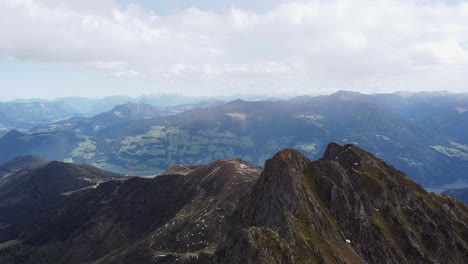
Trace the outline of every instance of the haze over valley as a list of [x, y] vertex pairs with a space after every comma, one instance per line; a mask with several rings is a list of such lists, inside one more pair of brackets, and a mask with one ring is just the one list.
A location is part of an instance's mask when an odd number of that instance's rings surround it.
[[[64, 114], [65, 102], [60, 102], [62, 108], [56, 109], [45, 104], [42, 108], [50, 117], [31, 129], [19, 129], [23, 124], [8, 123], [9, 118], [2, 122], [4, 127], [10, 126], [9, 131], [0, 140], [2, 151], [0, 158], [3, 162], [20, 155], [35, 154], [51, 160], [91, 164], [120, 174], [156, 175], [177, 164], [203, 164], [221, 158], [241, 158], [262, 167], [266, 159], [281, 149], [289, 147], [298, 149], [310, 158], [319, 158], [328, 142], [352, 143], [364, 147], [389, 162], [424, 186], [442, 191], [443, 185], [465, 187], [468, 161], [468, 138], [467, 95], [446, 93], [402, 93], [366, 95], [354, 92], [341, 91], [328, 96], [305, 96], [282, 100], [245, 101], [240, 99], [226, 102], [214, 100], [180, 97], [181, 103], [193, 101], [187, 104], [158, 107], [159, 100], [143, 97], [147, 103], [124, 103], [102, 113], [92, 116], [77, 116], [54, 122], [55, 115]], [[26, 119], [35, 119], [38, 111], [32, 111], [31, 117], [27, 117], [27, 110], [34, 102], [15, 103], [18, 113], [24, 115]], [[93, 99], [94, 105], [106, 104], [107, 98], [100, 100]], [[9, 111], [9, 115], [16, 115], [15, 111]]]

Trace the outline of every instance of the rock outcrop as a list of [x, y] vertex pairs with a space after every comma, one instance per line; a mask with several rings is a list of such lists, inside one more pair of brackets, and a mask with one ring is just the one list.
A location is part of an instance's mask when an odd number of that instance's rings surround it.
[[265, 169], [249, 196], [245, 198], [229, 221], [229, 231], [215, 253], [210, 259], [211, 263], [468, 263], [468, 208], [464, 203], [456, 199], [427, 192], [403, 174], [371, 154], [353, 145], [341, 146], [335, 143], [330, 143], [322, 159], [315, 161], [310, 161], [297, 151], [290, 149], [283, 150], [266, 162]]

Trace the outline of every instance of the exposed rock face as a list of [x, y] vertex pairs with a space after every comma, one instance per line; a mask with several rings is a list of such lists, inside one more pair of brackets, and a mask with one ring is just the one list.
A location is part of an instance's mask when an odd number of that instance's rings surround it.
[[341, 146], [335, 143], [330, 143], [322, 159], [317, 161], [310, 161], [297, 151], [290, 149], [283, 150], [266, 162], [265, 169], [249, 196], [242, 201], [238, 209], [229, 222], [230, 230], [211, 259], [211, 263], [468, 263], [468, 209], [461, 201], [427, 192], [400, 172], [369, 153], [353, 145]]

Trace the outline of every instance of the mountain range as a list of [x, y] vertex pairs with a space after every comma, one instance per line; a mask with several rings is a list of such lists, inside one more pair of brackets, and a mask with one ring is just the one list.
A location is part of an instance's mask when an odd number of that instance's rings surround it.
[[[132, 177], [109, 179], [116, 176], [100, 177], [102, 170], [87, 170], [91, 179], [108, 179], [92, 188], [73, 187], [76, 191], [67, 192], [66, 180], [40, 193], [46, 197], [48, 192], [62, 193], [63, 202], [23, 217], [31, 220], [19, 229], [18, 236], [0, 239], [0, 263], [7, 263], [207, 263], [466, 263], [468, 259], [468, 206], [452, 197], [427, 192], [404, 174], [372, 154], [354, 145], [329, 143], [320, 159], [312, 161], [295, 149], [285, 149], [276, 153], [260, 168], [241, 159], [224, 159], [197, 166], [177, 165], [155, 178]], [[53, 171], [57, 167], [80, 171], [84, 168], [80, 165], [51, 162], [38, 166]], [[29, 177], [45, 183], [55, 182], [51, 174], [35, 172]], [[5, 209], [1, 215], [14, 215], [22, 206], [15, 204]], [[12, 177], [8, 186], [0, 182], [1, 193], [15, 182], [25, 182]], [[63, 178], [79, 180], [75, 174], [62, 173]], [[4, 233], [13, 226], [8, 225], [0, 230]]]
[[[40, 99], [19, 99], [12, 101], [4, 102], [0, 102], [0, 135], [1, 135], [12, 129], [27, 130], [37, 126], [46, 126], [52, 123], [75, 117], [91, 117], [109, 111], [118, 105], [123, 105], [128, 103], [150, 105], [159, 111], [159, 115], [164, 115], [178, 113], [185, 110], [206, 105], [218, 104], [224, 102], [236, 99], [236, 97], [232, 96], [204, 97], [200, 96], [187, 96], [179, 94], [150, 94], [136, 97], [122, 96], [110, 96], [102, 98], [66, 97], [52, 100]], [[242, 95], [243, 98], [247, 98], [251, 100], [256, 100], [269, 98], [264, 96]]]
[[406, 173], [419, 183], [432, 190], [442, 191], [450, 186], [463, 187], [468, 184], [468, 110], [468, 96], [464, 94], [436, 93], [418, 93], [414, 94], [400, 93], [367, 95], [343, 91], [327, 96], [303, 96], [287, 100], [265, 101], [250, 101], [237, 100], [222, 104], [202, 104], [197, 107], [177, 108], [183, 112], [162, 114], [149, 105], [131, 103], [119, 106], [110, 111], [88, 118], [75, 118], [34, 128], [27, 132], [11, 131], [0, 138], [0, 161], [5, 161], [19, 155], [36, 154], [49, 159], [92, 164], [101, 168], [124, 174], [155, 175], [176, 164], [205, 164], [215, 159], [239, 157], [257, 165], [262, 165], [266, 159], [284, 147], [296, 148], [312, 159], [320, 157], [325, 149], [324, 142], [335, 141], [343, 144], [350, 143], [356, 144], [371, 151]]

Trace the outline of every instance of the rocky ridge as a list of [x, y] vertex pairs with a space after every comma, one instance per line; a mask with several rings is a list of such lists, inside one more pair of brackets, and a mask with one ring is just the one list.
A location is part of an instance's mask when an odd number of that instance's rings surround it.
[[[238, 159], [218, 160], [206, 165], [196, 166], [175, 166], [166, 173], [154, 178], [133, 177], [123, 181], [109, 181], [101, 184], [94, 189], [89, 189], [70, 195], [66, 205], [37, 219], [35, 224], [31, 226], [20, 235], [19, 239], [28, 247], [26, 257], [51, 247], [49, 256], [59, 256], [55, 261], [59, 263], [85, 263], [98, 261], [102, 263], [165, 263], [169, 260], [187, 261], [192, 256], [201, 252], [212, 253], [225, 232], [223, 223], [225, 218], [233, 213], [240, 198], [248, 194], [261, 172], [261, 168]], [[20, 256], [16, 254], [6, 256], [16, 260]]]
[[34, 156], [24, 156], [16, 158], [4, 163], [0, 167], [0, 171], [4, 171], [4, 175], [0, 177], [0, 243], [16, 237], [25, 228], [33, 224], [35, 218], [53, 208], [63, 206], [67, 201], [67, 194], [83, 189], [92, 187], [101, 182], [122, 177], [123, 176], [102, 170], [92, 166], [58, 162], [54, 161], [49, 162]]
[[266, 163], [264, 171], [254, 187], [252, 193], [241, 202], [238, 209], [229, 222], [230, 228], [225, 238], [210, 261], [214, 263], [466, 263], [468, 259], [468, 207], [462, 202], [450, 197], [437, 195], [426, 191], [403, 174], [371, 154], [353, 145], [341, 146], [332, 142], [328, 146], [323, 158], [317, 161], [310, 161], [296, 150], [288, 149], [281, 151]]

